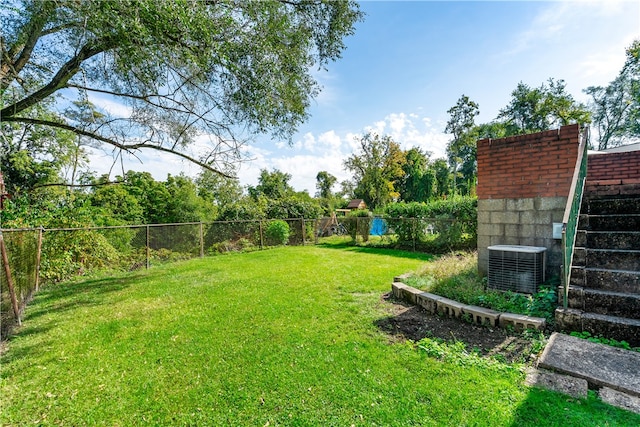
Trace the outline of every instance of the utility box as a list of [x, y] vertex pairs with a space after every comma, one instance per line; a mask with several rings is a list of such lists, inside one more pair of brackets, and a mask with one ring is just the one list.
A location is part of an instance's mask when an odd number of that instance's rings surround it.
[[545, 280], [545, 262], [546, 248], [542, 247], [509, 245], [497, 245], [488, 247], [489, 254], [488, 277], [488, 288], [504, 291], [508, 291], [531, 294], [537, 293], [539, 287]]

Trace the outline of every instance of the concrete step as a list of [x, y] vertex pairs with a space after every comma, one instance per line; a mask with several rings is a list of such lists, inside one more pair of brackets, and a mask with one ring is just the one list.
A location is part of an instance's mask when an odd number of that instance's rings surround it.
[[[634, 347], [640, 346], [640, 320], [585, 312], [581, 310], [568, 308], [569, 309], [558, 308], [555, 313], [556, 329], [567, 332], [579, 331], [578, 332], [586, 331], [595, 336], [600, 336], [621, 341], [625, 341]], [[639, 373], [640, 369], [636, 368]]]
[[636, 250], [640, 250], [640, 231], [592, 231], [578, 230], [576, 237], [576, 241], [575, 246], [584, 247], [592, 249], [613, 249]]
[[640, 250], [595, 249], [580, 247], [576, 247], [574, 250], [573, 265], [593, 268], [613, 270], [640, 271]]
[[634, 196], [615, 198], [591, 198], [587, 196], [583, 201], [581, 208], [581, 213], [591, 215], [617, 215], [640, 214], [640, 197]]
[[640, 294], [615, 292], [571, 286], [570, 285], [568, 293], [568, 307], [581, 310], [585, 312], [640, 320]]
[[636, 271], [618, 270], [612, 270], [593, 268], [576, 267], [572, 268], [570, 285], [593, 289], [625, 293], [640, 293], [640, 272]]
[[604, 387], [625, 393], [631, 396], [640, 397], [640, 353], [591, 342], [564, 334], [553, 333], [538, 363], [538, 367], [547, 370], [586, 380], [591, 388], [600, 388]]
[[599, 215], [594, 215], [580, 214], [578, 227], [580, 230], [597, 231], [636, 231], [640, 230], [640, 214]]

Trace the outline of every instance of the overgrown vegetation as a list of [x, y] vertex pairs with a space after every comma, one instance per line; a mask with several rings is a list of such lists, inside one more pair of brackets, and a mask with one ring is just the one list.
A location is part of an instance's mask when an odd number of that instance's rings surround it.
[[458, 348], [426, 343], [391, 344], [375, 322], [390, 315], [379, 295], [388, 291], [392, 277], [400, 272], [415, 271], [428, 259], [424, 254], [357, 247], [342, 249], [308, 246], [290, 247], [164, 265], [150, 270], [66, 283], [45, 288], [27, 309], [23, 327], [10, 341], [1, 361], [0, 393], [3, 401], [0, 424], [7, 425], [259, 425], [380, 425], [391, 426], [426, 425], [538, 426], [542, 425], [623, 426], [640, 425], [640, 416], [603, 404], [592, 395], [587, 399], [576, 399], [523, 385], [524, 376], [517, 365], [506, 366], [498, 361], [484, 361]]
[[413, 276], [406, 280], [409, 285], [467, 304], [477, 305], [499, 311], [508, 312], [546, 318], [549, 324], [554, 323], [554, 311], [557, 306], [556, 286], [551, 281], [543, 285], [535, 295], [530, 295], [486, 289], [486, 280], [477, 273], [477, 252], [458, 252], [447, 255], [427, 264]]
[[576, 337], [587, 340], [591, 342], [603, 344], [615, 347], [633, 351], [640, 352], [640, 347], [632, 347], [628, 342], [624, 341], [619, 341], [615, 339], [603, 337], [604, 336], [593, 336], [590, 332], [586, 331], [580, 332], [571, 332], [570, 335]]

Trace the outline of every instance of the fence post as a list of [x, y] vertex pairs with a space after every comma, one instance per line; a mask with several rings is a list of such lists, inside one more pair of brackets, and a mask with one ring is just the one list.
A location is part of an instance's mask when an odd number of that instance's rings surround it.
[[199, 225], [200, 245], [200, 257], [203, 258], [204, 256], [204, 243], [203, 236], [204, 238], [203, 231], [203, 225], [202, 220]]
[[149, 269], [150, 265], [150, 226], [146, 224], [146, 269]]
[[4, 240], [2, 230], [0, 230], [0, 250], [4, 267], [5, 272], [7, 279], [10, 296], [15, 317], [18, 326], [20, 326], [21, 322], [19, 314], [19, 309], [14, 286], [11, 274], [8, 257]]
[[301, 218], [302, 240], [302, 245], [305, 246], [305, 237], [306, 231], [305, 226], [305, 222], [304, 218]]
[[39, 278], [41, 259], [42, 246], [43, 234], [43, 227], [41, 226], [38, 233], [38, 238], [36, 258], [35, 283], [35, 291], [37, 292], [39, 289]]
[[259, 220], [259, 225], [260, 243], [260, 248], [262, 251], [264, 243], [263, 240], [263, 221], [261, 220]]
[[416, 219], [415, 216], [412, 220], [412, 242], [413, 250], [415, 253], [416, 249]]

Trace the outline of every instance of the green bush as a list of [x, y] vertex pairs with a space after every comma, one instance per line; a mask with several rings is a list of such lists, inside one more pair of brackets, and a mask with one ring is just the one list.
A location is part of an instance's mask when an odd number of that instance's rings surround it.
[[470, 249], [475, 247], [477, 239], [477, 199], [469, 196], [455, 196], [450, 198], [433, 201], [428, 203], [416, 202], [406, 203], [402, 202], [390, 204], [386, 210], [386, 214], [390, 229], [394, 230], [400, 245], [409, 246], [415, 245], [424, 250], [440, 253], [460, 249]]
[[280, 220], [274, 220], [270, 221], [265, 231], [265, 235], [266, 239], [268, 245], [285, 245], [289, 242], [290, 232], [289, 226], [286, 221]]

